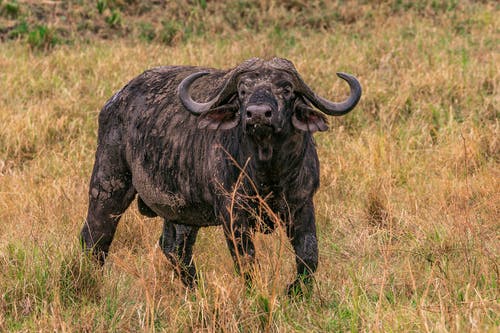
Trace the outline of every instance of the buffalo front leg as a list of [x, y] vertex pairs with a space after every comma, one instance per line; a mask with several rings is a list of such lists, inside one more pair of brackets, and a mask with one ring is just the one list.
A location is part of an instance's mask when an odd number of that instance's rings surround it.
[[316, 232], [314, 206], [311, 200], [305, 204], [302, 208], [297, 211], [291, 224], [287, 229], [287, 233], [290, 239], [294, 249], [296, 257], [297, 275], [296, 279], [288, 286], [287, 291], [289, 295], [303, 295], [305, 291], [301, 288], [304, 286], [309, 292], [312, 289], [313, 275], [317, 268], [318, 262], [318, 248]]
[[185, 285], [190, 288], [194, 287], [196, 283], [196, 267], [192, 259], [193, 253], [193, 247], [200, 227], [186, 226], [169, 222], [165, 218], [163, 232], [159, 240], [159, 244], [168, 260], [173, 264], [178, 274]]
[[235, 220], [227, 219], [224, 224], [224, 232], [227, 244], [234, 262], [236, 272], [243, 275], [247, 284], [251, 284], [251, 271], [253, 268], [253, 264], [255, 260], [255, 249], [253, 241], [253, 231], [248, 226], [245, 219], [243, 221], [239, 219]]
[[121, 163], [120, 154], [113, 149], [105, 146], [101, 146], [96, 154], [96, 158], [90, 183], [89, 196], [89, 206], [86, 220], [81, 231], [80, 237], [83, 249], [90, 252], [103, 264], [107, 255], [119, 221], [122, 214], [128, 207], [134, 198], [136, 192], [132, 185], [131, 175], [123, 162]]

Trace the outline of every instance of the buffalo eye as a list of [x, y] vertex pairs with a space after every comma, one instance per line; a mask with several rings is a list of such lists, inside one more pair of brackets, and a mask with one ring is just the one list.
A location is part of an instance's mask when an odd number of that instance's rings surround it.
[[293, 92], [292, 87], [290, 86], [285, 86], [280, 89], [280, 91], [282, 96], [287, 99], [291, 97]]
[[238, 89], [238, 94], [240, 99], [244, 99], [246, 97], [247, 93], [247, 85], [243, 82], [241, 82]]
[[246, 90], [242, 89], [239, 91], [239, 96], [242, 100], [246, 95]]

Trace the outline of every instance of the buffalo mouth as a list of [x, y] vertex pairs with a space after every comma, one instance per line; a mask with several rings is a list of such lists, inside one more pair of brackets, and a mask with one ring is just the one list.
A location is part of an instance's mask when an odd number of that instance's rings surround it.
[[246, 130], [247, 134], [253, 143], [255, 148], [257, 151], [257, 157], [259, 161], [268, 161], [272, 159], [273, 153], [273, 134], [276, 132], [274, 126], [267, 124], [253, 124], [246, 126]]
[[275, 130], [274, 126], [273, 126], [269, 124], [262, 124], [256, 123], [254, 124], [247, 124], [246, 128], [246, 132], [251, 136], [258, 140], [262, 140], [269, 139], [272, 134], [274, 134]]

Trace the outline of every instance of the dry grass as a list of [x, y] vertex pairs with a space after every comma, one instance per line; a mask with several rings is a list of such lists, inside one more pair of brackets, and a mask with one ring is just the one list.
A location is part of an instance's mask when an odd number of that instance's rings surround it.
[[[387, 14], [385, 5], [371, 6], [371, 15], [326, 31], [295, 28], [285, 31], [264, 28], [257, 34], [245, 30], [223, 40], [212, 34], [193, 38], [176, 47], [119, 40], [58, 46], [49, 53], [30, 52], [21, 41], [1, 44], [0, 59], [0, 331], [264, 331], [379, 331], [496, 332], [500, 326], [499, 246], [500, 242], [499, 49], [500, 13], [495, 4], [467, 4], [453, 11], [442, 10], [432, 15], [413, 10]], [[80, 255], [77, 236], [86, 213], [87, 189], [95, 149], [97, 112], [110, 95], [143, 70], [161, 64], [196, 64], [228, 68], [251, 56], [282, 56], [293, 60], [307, 82], [321, 94], [339, 99], [346, 95], [346, 86], [334, 75], [337, 70], [355, 73], [364, 86], [364, 95], [358, 108], [346, 117], [331, 120], [331, 130], [316, 136], [321, 163], [321, 187], [316, 199], [320, 248], [320, 262], [314, 296], [297, 303], [287, 298], [282, 287], [292, 279], [294, 269], [291, 249], [282, 232], [258, 238], [258, 267], [255, 287], [248, 292], [234, 272], [220, 227], [201, 230], [194, 252], [202, 283], [196, 291], [186, 293], [156, 245], [161, 229], [160, 219], [144, 219], [133, 206], [123, 218], [111, 250], [110, 262], [99, 272]]]

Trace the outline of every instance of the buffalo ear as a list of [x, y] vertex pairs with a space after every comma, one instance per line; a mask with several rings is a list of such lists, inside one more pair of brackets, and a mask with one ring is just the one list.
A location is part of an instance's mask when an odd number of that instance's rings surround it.
[[237, 104], [226, 104], [207, 111], [203, 113], [199, 116], [198, 128], [203, 129], [205, 128], [215, 130], [219, 129], [224, 130], [232, 129], [239, 124], [240, 120], [239, 114], [237, 112], [239, 108]]
[[299, 130], [304, 131], [308, 131], [312, 133], [319, 131], [326, 131], [328, 128], [328, 121], [325, 115], [315, 110], [309, 106], [302, 102], [297, 102], [292, 116], [292, 122], [293, 126]]

